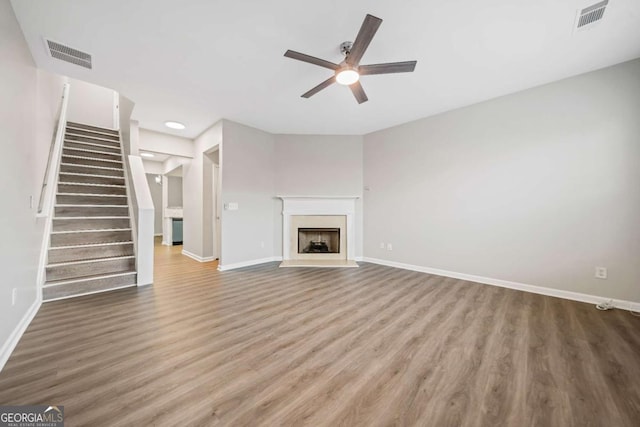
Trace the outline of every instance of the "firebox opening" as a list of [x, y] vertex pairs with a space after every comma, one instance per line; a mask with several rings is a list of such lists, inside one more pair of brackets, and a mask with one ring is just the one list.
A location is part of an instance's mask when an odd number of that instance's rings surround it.
[[298, 253], [340, 253], [340, 228], [298, 228]]

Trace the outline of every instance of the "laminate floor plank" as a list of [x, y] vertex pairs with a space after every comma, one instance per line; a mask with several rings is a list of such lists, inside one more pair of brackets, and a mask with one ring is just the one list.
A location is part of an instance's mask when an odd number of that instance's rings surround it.
[[0, 404], [64, 404], [67, 426], [187, 425], [192, 426], [392, 426], [637, 426], [640, 415], [640, 319], [623, 310], [599, 312], [592, 305], [366, 263], [355, 269], [280, 268], [274, 263], [219, 273], [216, 263], [199, 263], [180, 254], [181, 247], [156, 246], [155, 285], [44, 303], [0, 374]]

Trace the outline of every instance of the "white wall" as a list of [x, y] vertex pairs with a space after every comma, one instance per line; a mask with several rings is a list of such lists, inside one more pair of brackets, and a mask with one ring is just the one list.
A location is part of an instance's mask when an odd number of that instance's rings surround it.
[[[2, 238], [0, 249], [0, 269], [2, 276], [0, 283], [0, 370], [22, 330], [27, 324], [31, 314], [35, 313], [40, 298], [37, 280], [37, 270], [43, 234], [44, 219], [35, 219], [36, 211], [50, 146], [52, 142], [62, 90], [65, 79], [36, 69], [9, 2], [5, 0], [0, 0], [0, 55], [3, 59], [0, 68], [0, 136], [5, 151], [0, 158], [0, 190], [3, 206], [11, 208], [4, 209], [0, 221], [0, 234]], [[16, 289], [16, 304], [12, 305], [12, 289]], [[30, 207], [30, 196], [33, 201]]]
[[116, 95], [113, 90], [76, 79], [69, 79], [71, 90], [68, 107], [68, 114], [67, 118], [69, 121], [91, 125], [111, 129], [115, 129], [114, 116], [114, 102]]
[[214, 219], [206, 218], [205, 214], [212, 202], [213, 192], [211, 184], [206, 182], [204, 178], [205, 152], [220, 146], [222, 140], [223, 124], [221, 120], [208, 129], [194, 140], [193, 153], [193, 160], [183, 163], [183, 251], [201, 260], [209, 260], [213, 255], [213, 249], [210, 244], [212, 236], [205, 235], [205, 228], [209, 226], [208, 222]]
[[193, 140], [176, 136], [175, 136], [140, 128], [139, 131], [139, 149], [142, 151], [148, 151], [185, 157], [189, 158], [193, 157], [194, 147]]
[[[220, 266], [225, 267], [233, 264], [274, 257], [274, 220], [275, 188], [274, 183], [275, 163], [274, 136], [263, 131], [226, 120], [224, 119], [221, 157], [222, 204], [238, 203], [239, 210], [222, 210], [221, 251]], [[211, 198], [207, 203], [212, 206]]]
[[159, 175], [146, 173], [146, 175], [154, 207], [154, 235], [162, 235], [163, 230], [162, 229], [163, 208], [162, 203], [162, 185], [155, 182], [155, 178]]
[[[275, 140], [275, 195], [324, 196], [362, 196], [363, 180], [363, 136], [276, 135]], [[276, 255], [282, 255], [282, 201], [277, 198], [275, 208], [275, 224], [274, 251]], [[356, 203], [356, 243], [355, 248], [357, 257], [362, 256], [362, 206], [360, 198]]]
[[152, 161], [144, 159], [142, 160], [145, 171], [146, 174], [163, 175], [164, 173], [164, 167], [163, 162], [153, 161]]
[[[364, 144], [364, 185], [370, 187], [364, 198], [365, 256], [392, 261], [618, 299], [640, 301], [640, 190], [640, 59], [367, 135]], [[609, 280], [594, 279], [594, 266], [608, 266]], [[392, 243], [393, 251], [379, 249], [380, 242]]]

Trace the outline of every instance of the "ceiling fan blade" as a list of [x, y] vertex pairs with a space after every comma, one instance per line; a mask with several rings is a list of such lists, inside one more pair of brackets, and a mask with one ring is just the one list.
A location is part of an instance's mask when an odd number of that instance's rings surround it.
[[359, 105], [369, 100], [366, 94], [359, 81], [358, 81], [350, 85], [349, 85], [349, 86], [356, 99]]
[[335, 76], [332, 76], [332, 77], [326, 80], [310, 90], [300, 96], [304, 98], [309, 98], [315, 94], [329, 86], [335, 82]]
[[308, 55], [291, 50], [287, 50], [283, 56], [287, 57], [305, 62], [334, 70], [335, 70], [339, 67], [338, 64]]
[[376, 17], [371, 15], [367, 14], [356, 38], [346, 59], [346, 63], [352, 66], [357, 66], [382, 22], [382, 19]]
[[385, 74], [394, 73], [413, 72], [416, 66], [417, 61], [404, 61], [406, 62], [385, 63], [381, 64], [363, 65], [358, 67], [358, 73], [361, 75], [366, 75]]

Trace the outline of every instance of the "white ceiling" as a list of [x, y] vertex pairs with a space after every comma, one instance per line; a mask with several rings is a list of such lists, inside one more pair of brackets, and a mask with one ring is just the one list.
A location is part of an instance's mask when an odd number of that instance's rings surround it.
[[[115, 89], [136, 102], [134, 114], [141, 127], [193, 138], [222, 117], [275, 133], [334, 134], [362, 134], [640, 57], [640, 0], [611, 0], [603, 20], [590, 30], [573, 33], [576, 10], [597, 2], [597, 0], [437, 0], [326, 0], [322, 3], [291, 0], [247, 1], [213, 0], [59, 0], [37, 1], [12, 0], [12, 4], [36, 62], [41, 68]], [[347, 88], [335, 85], [306, 100], [299, 96], [331, 75], [332, 71], [283, 57], [285, 50], [291, 49], [336, 62], [342, 59], [337, 47], [342, 41], [353, 40], [367, 12], [385, 20], [362, 60], [362, 64], [411, 60], [419, 60], [415, 73], [363, 77], [362, 82], [370, 101], [359, 106]], [[88, 70], [47, 57], [42, 37], [47, 37], [93, 54], [94, 70]], [[164, 120], [177, 120], [189, 126], [185, 131], [170, 131], [163, 126]]]

